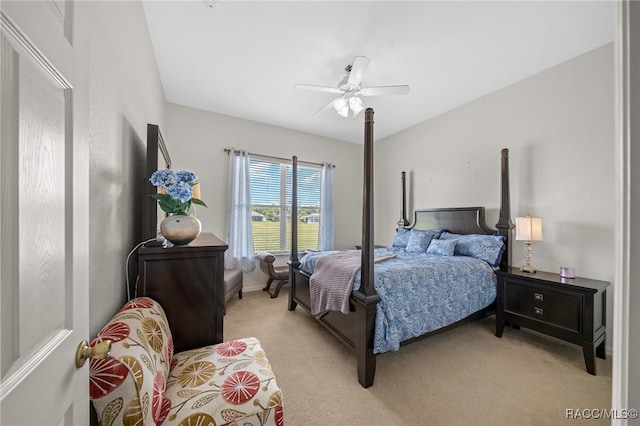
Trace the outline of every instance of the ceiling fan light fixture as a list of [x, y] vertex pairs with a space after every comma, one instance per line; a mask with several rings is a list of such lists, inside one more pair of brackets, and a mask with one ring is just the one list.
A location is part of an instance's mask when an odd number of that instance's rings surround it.
[[341, 97], [336, 99], [333, 103], [334, 108], [338, 114], [344, 117], [348, 117], [349, 108], [349, 104], [347, 100], [343, 97]]
[[364, 110], [364, 104], [362, 100], [358, 97], [354, 96], [349, 99], [349, 106], [354, 115], [354, 117], [362, 111]]
[[350, 110], [354, 118], [367, 107], [360, 97], [390, 95], [406, 95], [409, 91], [409, 85], [363, 87], [362, 84], [363, 75], [368, 67], [370, 59], [364, 56], [356, 56], [353, 62], [345, 68], [346, 74], [336, 87], [332, 87], [303, 84], [296, 84], [294, 88], [329, 93], [339, 96], [337, 98], [329, 102], [314, 114], [314, 116], [332, 108], [342, 117], [348, 118]]

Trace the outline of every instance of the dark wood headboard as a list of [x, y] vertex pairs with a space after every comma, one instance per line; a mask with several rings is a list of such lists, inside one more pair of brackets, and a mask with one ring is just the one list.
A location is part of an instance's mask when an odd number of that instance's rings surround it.
[[509, 247], [509, 228], [502, 230], [497, 225], [495, 230], [488, 226], [485, 221], [485, 207], [461, 207], [459, 208], [437, 208], [416, 210], [414, 213], [414, 223], [409, 227], [418, 230], [439, 229], [443, 229], [453, 233], [462, 234], [478, 234], [501, 235], [505, 236], [505, 244], [506, 248], [501, 260], [500, 267], [501, 270], [506, 270], [510, 262], [511, 251]]
[[416, 210], [414, 214], [414, 221], [411, 227], [418, 230], [437, 229], [444, 229], [452, 233], [465, 234], [497, 234], [498, 231], [487, 226], [485, 222], [485, 211], [484, 207], [462, 207], [458, 208], [442, 208], [424, 209]]

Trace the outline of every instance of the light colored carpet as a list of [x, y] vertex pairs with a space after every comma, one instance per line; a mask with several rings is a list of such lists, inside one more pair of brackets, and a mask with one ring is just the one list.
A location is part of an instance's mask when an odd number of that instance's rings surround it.
[[611, 401], [611, 359], [596, 361], [597, 377], [586, 373], [581, 347], [525, 329], [518, 330], [506, 328], [502, 338], [495, 337], [495, 316], [484, 319], [403, 347], [398, 351], [378, 355], [375, 381], [372, 387], [365, 389], [358, 384], [355, 358], [350, 351], [300, 307], [292, 312], [287, 311], [288, 291], [287, 285], [275, 300], [262, 291], [246, 293], [242, 300], [235, 298], [229, 302], [224, 322], [224, 340], [253, 336], [260, 339], [283, 393], [286, 426], [337, 425], [504, 425], [610, 424], [606, 419], [571, 420], [566, 418], [566, 409], [609, 409]]

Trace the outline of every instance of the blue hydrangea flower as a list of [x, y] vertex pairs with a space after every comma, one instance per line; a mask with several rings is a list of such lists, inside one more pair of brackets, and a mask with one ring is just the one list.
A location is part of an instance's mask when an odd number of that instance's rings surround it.
[[198, 179], [195, 173], [188, 170], [182, 170], [177, 172], [170, 169], [164, 169], [153, 172], [149, 180], [153, 185], [163, 190], [158, 193], [149, 195], [157, 200], [162, 210], [169, 214], [184, 213], [188, 212], [192, 204], [196, 204], [207, 207], [205, 203], [201, 200], [193, 198], [194, 192], [192, 186], [198, 183]]
[[175, 185], [178, 181], [177, 174], [173, 170], [167, 169], [163, 169], [154, 172], [150, 178], [150, 181], [154, 186], [159, 187], [166, 191], [170, 186]]
[[193, 195], [193, 190], [189, 183], [183, 182], [177, 182], [176, 184], [168, 187], [167, 190], [167, 194], [173, 198], [181, 202], [181, 203], [185, 203], [191, 199]]
[[187, 170], [181, 170], [176, 173], [178, 181], [187, 183], [191, 185], [196, 185], [194, 184], [198, 183], [198, 179], [195, 173], [191, 171]]

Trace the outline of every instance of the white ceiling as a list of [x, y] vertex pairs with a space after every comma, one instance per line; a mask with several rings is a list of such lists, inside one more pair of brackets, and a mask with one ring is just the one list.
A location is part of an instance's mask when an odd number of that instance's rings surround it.
[[409, 84], [412, 89], [407, 96], [365, 97], [366, 105], [375, 109], [375, 140], [381, 139], [593, 49], [613, 40], [614, 2], [582, 1], [407, 1], [238, 1], [190, 0], [156, 1], [150, 0], [143, 3], [166, 98], [169, 102], [354, 143], [363, 143], [362, 113], [355, 119], [339, 117], [332, 108], [317, 116], [311, 116], [336, 95], [293, 89], [296, 83], [336, 86], [345, 74], [344, 68], [358, 55], [368, 56], [372, 61], [361, 83], [365, 86]]

